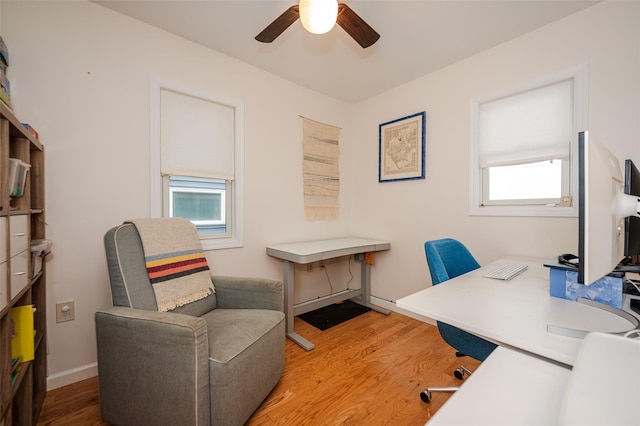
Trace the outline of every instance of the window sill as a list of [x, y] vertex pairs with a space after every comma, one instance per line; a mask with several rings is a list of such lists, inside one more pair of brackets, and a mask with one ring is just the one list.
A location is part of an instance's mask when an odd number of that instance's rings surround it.
[[244, 245], [243, 241], [239, 239], [227, 238], [201, 238], [201, 242], [203, 251], [208, 251], [221, 249], [238, 248], [243, 247]]
[[552, 206], [474, 206], [470, 208], [469, 214], [472, 216], [493, 216], [516, 217], [578, 217], [578, 211], [577, 206], [568, 207]]

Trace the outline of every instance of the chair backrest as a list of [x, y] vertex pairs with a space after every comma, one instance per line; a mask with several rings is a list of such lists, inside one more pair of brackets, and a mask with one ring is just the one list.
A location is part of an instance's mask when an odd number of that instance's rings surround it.
[[[105, 234], [104, 239], [111, 289], [113, 305], [146, 310], [158, 310], [155, 295], [145, 266], [144, 251], [140, 237], [134, 225], [130, 223], [126, 223], [111, 229]], [[216, 308], [217, 301], [215, 293], [205, 298], [174, 309], [170, 312], [199, 316], [211, 310]]]
[[479, 268], [480, 266], [468, 249], [460, 242], [454, 239], [448, 238], [435, 240], [425, 242], [424, 247], [433, 286], [468, 272]]
[[[468, 249], [460, 241], [449, 238], [431, 241], [427, 241], [424, 246], [433, 285], [439, 284], [450, 279], [479, 268], [480, 266]], [[496, 345], [479, 337], [437, 320], [437, 326], [444, 341], [462, 353], [483, 362], [491, 353], [495, 349]]]

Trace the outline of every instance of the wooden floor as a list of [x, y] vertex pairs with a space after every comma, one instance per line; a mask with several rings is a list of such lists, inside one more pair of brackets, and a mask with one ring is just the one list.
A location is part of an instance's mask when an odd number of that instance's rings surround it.
[[[419, 399], [419, 392], [428, 385], [453, 386], [461, 384], [451, 373], [462, 361], [467, 368], [475, 369], [480, 363], [470, 358], [457, 359], [454, 350], [441, 340], [436, 327], [393, 312], [388, 316], [372, 311], [323, 332], [296, 318], [295, 330], [316, 345], [315, 349], [308, 352], [287, 339], [286, 348], [285, 370], [280, 382], [250, 419], [246, 425], [423, 425], [437, 411], [451, 394], [434, 392], [433, 402], [426, 404]], [[108, 425], [100, 419], [98, 396], [97, 377], [48, 392], [37, 425], [58, 425], [71, 426]]]

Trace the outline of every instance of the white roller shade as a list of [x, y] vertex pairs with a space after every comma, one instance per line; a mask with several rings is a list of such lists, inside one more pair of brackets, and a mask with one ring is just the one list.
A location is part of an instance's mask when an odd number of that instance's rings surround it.
[[161, 148], [161, 171], [163, 175], [180, 175], [234, 180], [234, 107], [213, 102], [173, 91], [162, 89], [160, 102], [161, 108], [160, 132]]
[[559, 83], [481, 104], [479, 108], [480, 166], [486, 167], [552, 159], [568, 158], [570, 153], [570, 144], [573, 126], [573, 105], [572, 82], [568, 80]]

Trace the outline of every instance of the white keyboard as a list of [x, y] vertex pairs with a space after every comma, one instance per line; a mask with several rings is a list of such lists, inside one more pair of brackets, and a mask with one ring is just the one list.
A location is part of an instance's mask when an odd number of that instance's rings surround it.
[[485, 273], [483, 277], [494, 279], [505, 280], [511, 280], [511, 279], [525, 271], [528, 267], [527, 265], [519, 264], [507, 264], [495, 270]]

